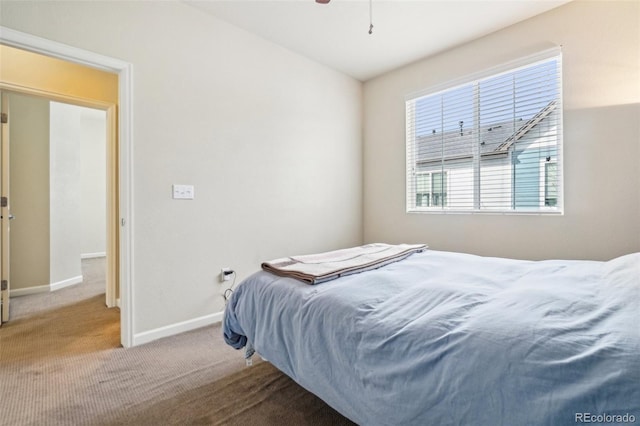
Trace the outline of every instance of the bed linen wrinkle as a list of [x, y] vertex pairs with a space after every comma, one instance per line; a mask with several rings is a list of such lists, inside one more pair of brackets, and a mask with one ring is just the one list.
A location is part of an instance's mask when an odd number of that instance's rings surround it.
[[[259, 312], [233, 312], [225, 314], [225, 333], [236, 346], [241, 340], [234, 335], [247, 333], [259, 353], [300, 384], [356, 423], [370, 425], [540, 425], [573, 424], [575, 412], [635, 414], [640, 419], [640, 338], [638, 334], [640, 285], [640, 254], [605, 262], [557, 261], [530, 262], [433, 251], [428, 250], [377, 270], [342, 278], [329, 284], [292, 286], [290, 281], [260, 272], [240, 285], [232, 297], [253, 301], [227, 305], [229, 311], [256, 308]], [[263, 307], [278, 310], [278, 314], [259, 311]]]

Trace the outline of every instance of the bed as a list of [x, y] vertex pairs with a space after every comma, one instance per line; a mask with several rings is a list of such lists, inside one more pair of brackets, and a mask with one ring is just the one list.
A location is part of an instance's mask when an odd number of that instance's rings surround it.
[[428, 249], [379, 268], [314, 285], [261, 270], [240, 283], [227, 303], [223, 324], [224, 340], [235, 348], [255, 349], [261, 356], [352, 421], [364, 425], [552, 425], [589, 422], [640, 421], [640, 252], [604, 262], [556, 260], [528, 261], [484, 257]]

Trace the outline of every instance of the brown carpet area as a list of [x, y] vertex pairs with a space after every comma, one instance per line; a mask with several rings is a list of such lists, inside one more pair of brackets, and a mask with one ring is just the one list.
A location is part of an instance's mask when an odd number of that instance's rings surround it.
[[266, 362], [256, 361], [253, 367], [246, 367], [241, 353], [224, 344], [219, 325], [207, 327], [167, 338], [134, 348], [124, 349], [119, 346], [119, 311], [104, 307], [104, 263], [100, 258], [83, 261], [84, 283], [51, 293], [44, 293], [13, 298], [10, 322], [0, 327], [0, 425], [216, 425], [231, 424], [277, 425], [284, 424], [307, 425], [345, 425], [353, 424]]

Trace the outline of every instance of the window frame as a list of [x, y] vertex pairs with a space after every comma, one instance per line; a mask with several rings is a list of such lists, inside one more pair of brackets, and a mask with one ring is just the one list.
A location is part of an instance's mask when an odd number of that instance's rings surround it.
[[[470, 84], [477, 84], [481, 81], [507, 74], [555, 59], [557, 60], [558, 94], [559, 107], [553, 112], [557, 114], [557, 125], [559, 129], [556, 138], [557, 154], [551, 162], [557, 164], [557, 201], [556, 206], [541, 205], [535, 208], [517, 208], [513, 207], [501, 209], [483, 208], [474, 200], [474, 208], [456, 208], [445, 206], [437, 206], [421, 207], [417, 205], [415, 194], [411, 200], [411, 189], [417, 189], [417, 185], [410, 186], [411, 179], [418, 174], [431, 173], [435, 171], [415, 171], [416, 160], [412, 155], [415, 139], [415, 130], [411, 131], [414, 138], [410, 138], [408, 113], [405, 109], [405, 162], [406, 166], [405, 183], [405, 201], [406, 213], [463, 214], [536, 215], [545, 215], [560, 216], [564, 215], [564, 180], [563, 137], [563, 82], [562, 55], [561, 48], [558, 46], [538, 53], [507, 62], [495, 67], [471, 74], [459, 79], [418, 91], [405, 96], [405, 104], [408, 109], [409, 102], [425, 97], [455, 90]], [[541, 177], [541, 197], [545, 200], [546, 167], [543, 166], [543, 173]], [[474, 148], [474, 167], [472, 171], [474, 175], [481, 173], [478, 165], [480, 158]], [[473, 188], [478, 200], [481, 187], [481, 183], [474, 181]], [[448, 170], [444, 166], [438, 171], [444, 173]]]

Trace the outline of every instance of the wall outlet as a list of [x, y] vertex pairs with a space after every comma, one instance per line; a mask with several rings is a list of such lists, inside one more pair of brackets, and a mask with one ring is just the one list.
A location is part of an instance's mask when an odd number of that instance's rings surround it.
[[222, 268], [220, 274], [220, 280], [221, 282], [228, 281], [230, 280], [231, 276], [234, 272], [232, 269], [228, 268]]

